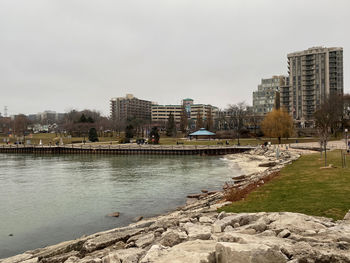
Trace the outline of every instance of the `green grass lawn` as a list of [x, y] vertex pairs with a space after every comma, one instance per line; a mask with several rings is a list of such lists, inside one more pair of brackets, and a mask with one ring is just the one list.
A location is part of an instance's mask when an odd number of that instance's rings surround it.
[[336, 168], [330, 169], [320, 169], [324, 164], [324, 158], [320, 159], [320, 154], [304, 155], [298, 160], [282, 169], [280, 175], [251, 193], [243, 200], [235, 202], [230, 205], [220, 209], [221, 211], [232, 212], [276, 212], [283, 211], [303, 213], [309, 215], [329, 217], [335, 219], [342, 219], [350, 208], [350, 154], [347, 158], [347, 168], [342, 168], [341, 163], [340, 151], [333, 151], [328, 153], [328, 159], [330, 163], [336, 166]]

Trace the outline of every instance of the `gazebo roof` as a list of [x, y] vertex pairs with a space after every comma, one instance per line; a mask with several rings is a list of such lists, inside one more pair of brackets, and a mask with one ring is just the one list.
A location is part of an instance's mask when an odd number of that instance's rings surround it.
[[204, 128], [200, 128], [199, 130], [188, 135], [191, 136], [213, 136], [216, 134], [214, 133], [213, 133], [209, 131], [208, 131]]

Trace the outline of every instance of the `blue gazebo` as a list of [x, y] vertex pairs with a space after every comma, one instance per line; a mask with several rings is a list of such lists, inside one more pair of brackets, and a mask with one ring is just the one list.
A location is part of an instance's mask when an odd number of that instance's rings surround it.
[[209, 140], [217, 134], [214, 133], [209, 131], [204, 128], [200, 128], [199, 130], [194, 132], [190, 134], [189, 135], [190, 139], [194, 136], [197, 140], [198, 138], [199, 137], [204, 139], [205, 138], [209, 138]]

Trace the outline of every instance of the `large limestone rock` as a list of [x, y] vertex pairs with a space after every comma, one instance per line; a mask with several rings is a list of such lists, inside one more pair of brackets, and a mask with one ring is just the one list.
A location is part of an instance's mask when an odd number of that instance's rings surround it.
[[280, 263], [287, 262], [287, 258], [282, 252], [274, 250], [268, 246], [261, 244], [244, 244], [223, 242], [219, 242], [216, 246], [216, 263], [227, 263], [231, 262], [240, 263]]
[[330, 227], [333, 224], [329, 221], [321, 222], [321, 221], [306, 215], [299, 214], [295, 213], [284, 213], [273, 213], [268, 216], [271, 221], [274, 221], [270, 225], [270, 229], [279, 230], [283, 230], [287, 229], [291, 232], [298, 234], [303, 233], [307, 230], [313, 230], [317, 232], [320, 230], [328, 228], [326, 227], [328, 222]]
[[187, 234], [185, 232], [173, 229], [168, 229], [167, 231], [163, 233], [160, 242], [160, 244], [164, 246], [171, 247], [180, 243], [184, 241], [188, 238]]
[[215, 263], [215, 248], [216, 242], [212, 240], [197, 240], [193, 241], [188, 241], [177, 245], [171, 248], [167, 249], [160, 249], [157, 247], [158, 250], [155, 254], [155, 251], [151, 249], [147, 254], [144, 259], [141, 260], [141, 263], [203, 263]]
[[131, 248], [127, 249], [118, 250], [115, 252], [113, 252], [106, 256], [102, 258], [102, 263], [137, 263], [139, 259], [145, 252], [143, 249], [137, 248]]
[[114, 244], [119, 241], [123, 241], [134, 235], [135, 235], [143, 231], [143, 229], [132, 229], [134, 230], [118, 231], [117, 231], [101, 235], [91, 239], [87, 240], [84, 244], [82, 250], [85, 252], [91, 252]]
[[17, 263], [22, 262], [31, 258], [32, 258], [32, 254], [29, 254], [25, 253], [23, 254], [18, 255], [2, 260], [0, 260], [1, 263]]
[[222, 232], [223, 232], [225, 228], [229, 225], [233, 227], [237, 224], [240, 226], [243, 226], [255, 221], [259, 218], [258, 214], [251, 214], [244, 213], [240, 214], [236, 214], [228, 216], [214, 222], [213, 226], [212, 224], [213, 232], [217, 233]]
[[149, 233], [149, 234], [144, 235], [139, 238], [135, 243], [136, 246], [140, 248], [142, 248], [146, 247], [151, 244], [154, 240], [155, 239], [155, 235], [153, 233]]
[[196, 224], [194, 224], [190, 222], [189, 222], [184, 225], [184, 227], [185, 229], [188, 234], [189, 239], [192, 240], [198, 239], [207, 240], [210, 238], [211, 234], [211, 226]]
[[344, 220], [350, 221], [350, 209], [344, 217]]

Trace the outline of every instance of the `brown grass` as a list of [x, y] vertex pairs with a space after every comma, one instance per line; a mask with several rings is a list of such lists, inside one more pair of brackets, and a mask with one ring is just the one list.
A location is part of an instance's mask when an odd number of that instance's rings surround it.
[[224, 197], [226, 201], [230, 201], [232, 202], [239, 201], [245, 198], [248, 194], [256, 189], [262, 185], [270, 181], [274, 178], [280, 175], [280, 171], [276, 171], [269, 174], [267, 176], [256, 182], [253, 182], [241, 188], [235, 188], [234, 185], [227, 187], [224, 191]]

